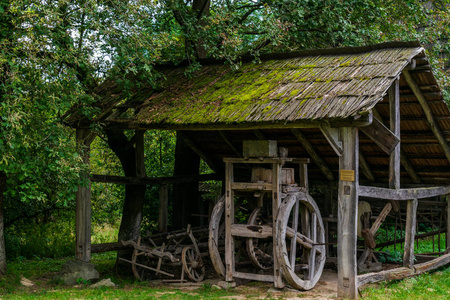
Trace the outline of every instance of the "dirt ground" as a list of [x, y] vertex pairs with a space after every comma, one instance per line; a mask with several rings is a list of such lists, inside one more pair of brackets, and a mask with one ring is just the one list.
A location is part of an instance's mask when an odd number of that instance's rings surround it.
[[[233, 288], [236, 293], [235, 295], [223, 298], [238, 299], [257, 299], [277, 298], [286, 299], [337, 299], [337, 271], [325, 269], [322, 274], [321, 278], [315, 287], [315, 288], [309, 291], [300, 291], [293, 289], [288, 286], [281, 290], [275, 289], [272, 283], [254, 282], [250, 282]], [[215, 289], [221, 279], [217, 278], [210, 278], [200, 283], [194, 283], [190, 282], [184, 283], [172, 283], [171, 285], [183, 291], [190, 291], [195, 292], [195, 290], [205, 285], [210, 285]]]

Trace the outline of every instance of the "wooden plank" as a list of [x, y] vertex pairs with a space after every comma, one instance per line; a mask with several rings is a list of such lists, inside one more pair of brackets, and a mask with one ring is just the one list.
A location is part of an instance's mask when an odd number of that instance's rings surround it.
[[448, 161], [450, 162], [450, 146], [445, 137], [439, 125], [435, 119], [426, 99], [423, 94], [420, 88], [412, 77], [407, 70], [404, 70], [402, 74], [419, 102], [424, 112], [431, 129], [433, 133], [437, 139], [443, 150], [446, 156]]
[[[86, 186], [79, 186], [76, 195], [76, 249], [75, 254], [77, 259], [85, 262], [89, 262], [91, 258], [91, 186], [88, 173], [84, 173], [80, 175], [88, 182]], [[90, 162], [90, 146], [89, 142], [93, 140], [87, 139], [91, 133], [90, 130], [82, 129], [76, 129], [76, 139], [77, 149], [79, 152], [85, 165], [89, 166]]]
[[272, 190], [273, 186], [273, 184], [271, 183], [261, 183], [241, 182], [234, 182], [231, 184], [231, 188], [234, 190], [244, 191], [249, 190], [255, 190], [268, 191]]
[[294, 205], [292, 224], [293, 236], [291, 237], [290, 252], [290, 264], [291, 266], [295, 266], [295, 262], [297, 249], [297, 245], [296, 238], [295, 238], [298, 232], [298, 226], [299, 206], [299, 201], [297, 198], [296, 201]]
[[291, 131], [302, 145], [311, 157], [314, 162], [318, 167], [327, 180], [331, 181], [335, 179], [331, 171], [325, 162], [315, 150], [314, 148], [302, 133], [300, 130], [296, 129], [292, 129]]
[[119, 176], [105, 175], [93, 174], [90, 176], [91, 182], [95, 182], [114, 183], [119, 184], [142, 185], [155, 185], [164, 184], [183, 183], [187, 183], [200, 181], [219, 180], [223, 179], [222, 175], [215, 173], [210, 174], [204, 174], [196, 176], [187, 175], [185, 176], [158, 177], [150, 178], [127, 177]]
[[223, 171], [204, 151], [199, 148], [189, 136], [187, 132], [177, 131], [177, 135], [181, 136], [186, 144], [187, 145], [191, 148], [193, 152], [194, 152], [214, 171], [219, 173]]
[[359, 196], [364, 197], [369, 197], [378, 199], [393, 200], [411, 200], [416, 198], [419, 199], [427, 198], [445, 195], [450, 193], [450, 186], [444, 187], [417, 188], [399, 189], [397, 190], [384, 188], [364, 186], [359, 186]]
[[[314, 246], [312, 247], [309, 257], [309, 264], [308, 262], [309, 270], [308, 268], [309, 273], [308, 278], [310, 279], [314, 278], [314, 274], [316, 267], [315, 268], [316, 256], [316, 252]], [[316, 213], [313, 212], [311, 215], [311, 239], [314, 241], [318, 240], [317, 239], [317, 217]], [[292, 265], [295, 266], [295, 264]]]
[[[276, 224], [279, 205], [280, 207], [281, 197], [280, 182], [281, 164], [277, 163], [273, 163], [272, 166], [273, 179], [272, 186], [273, 184], [272, 191], [272, 209], [273, 219], [272, 230], [273, 230], [272, 234], [275, 238], [276, 230]], [[274, 265], [274, 284], [275, 288], [283, 288], [284, 284], [282, 278], [282, 272], [280, 264], [276, 255], [273, 255]], [[277, 250], [276, 251], [277, 246], [275, 242], [273, 242], [273, 253], [275, 254]]]
[[161, 184], [159, 188], [159, 205], [158, 224], [158, 228], [160, 233], [167, 232], [168, 210], [168, 185], [166, 184]]
[[408, 200], [407, 207], [406, 217], [405, 234], [404, 253], [403, 258], [403, 266], [411, 269], [414, 268], [414, 239], [416, 227], [416, 219], [417, 211], [418, 199]]
[[398, 143], [399, 143], [400, 139], [379, 120], [377, 118], [373, 118], [373, 123], [368, 126], [359, 128], [360, 130], [379, 146], [385, 153], [390, 154], [395, 148]]
[[413, 269], [403, 267], [380, 272], [363, 274], [358, 276], [358, 287], [359, 287], [365, 284], [379, 282], [381, 281], [398, 280], [413, 276], [416, 276], [421, 274], [441, 267], [446, 265], [450, 263], [450, 253], [434, 259], [428, 262], [415, 265]]
[[272, 226], [268, 225], [257, 225], [237, 224], [233, 224], [231, 227], [231, 235], [234, 236], [242, 237], [255, 238], [265, 238], [272, 237], [273, 235], [273, 231]]
[[342, 128], [340, 134], [343, 145], [343, 154], [339, 159], [339, 163], [340, 173], [342, 170], [349, 171], [354, 171], [354, 176], [353, 181], [339, 180], [338, 215], [338, 241], [337, 245], [338, 269], [338, 297], [354, 299], [358, 299], [357, 282], [357, 258], [356, 254], [357, 242], [357, 218], [359, 174], [358, 173], [358, 129], [354, 128]]
[[330, 126], [326, 125], [321, 125], [320, 128], [321, 131], [337, 155], [340, 156], [342, 155], [342, 143], [339, 139], [339, 129], [337, 128], [331, 128]]
[[235, 163], [242, 163], [263, 164], [272, 164], [277, 163], [275, 164], [294, 163], [308, 163], [311, 161], [307, 158], [231, 158], [227, 157], [222, 159], [224, 162]]
[[[400, 162], [414, 183], [420, 183], [421, 181], [420, 177], [418, 176], [409, 160], [407, 156], [401, 148], [400, 150]], [[384, 123], [383, 119], [376, 109], [374, 107], [373, 112], [374, 116]], [[404, 104], [405, 103], [401, 104], [404, 105]]]
[[[309, 120], [298, 120], [290, 122], [282, 121], [265, 121], [249, 123], [248, 122], [236, 123], [219, 123], [197, 124], [161, 124], [153, 123], [149, 124], [139, 123], [133, 123], [125, 119], [111, 119], [106, 126], [112, 129], [116, 128], [137, 130], [135, 129], [154, 129], [187, 131], [194, 130], [208, 131], [213, 130], [250, 130], [273, 129], [307, 128], [317, 128], [325, 122], [321, 119]], [[363, 127], [369, 125], [372, 121], [372, 113], [366, 113], [368, 114], [353, 116], [342, 119], [343, 118], [329, 119], [328, 124], [332, 127]]]
[[[390, 121], [390, 129], [396, 137], [400, 139], [400, 107], [399, 84], [399, 79], [396, 79], [389, 89], [388, 93], [389, 97]], [[400, 154], [400, 143], [398, 143], [390, 154], [389, 169], [389, 188], [394, 189], [400, 189], [400, 161], [401, 163]], [[396, 201], [391, 201], [394, 211], [397, 212], [400, 210], [400, 204]]]
[[299, 178], [300, 176], [299, 182], [299, 186], [305, 189], [306, 194], [307, 193], [309, 188], [308, 171], [308, 165], [305, 163], [300, 163], [299, 166]]
[[233, 281], [233, 275], [235, 271], [235, 258], [234, 251], [235, 253], [234, 239], [231, 233], [231, 227], [234, 222], [234, 193], [231, 187], [234, 178], [233, 173], [233, 163], [225, 163], [225, 280], [229, 282]]
[[375, 235], [381, 225], [384, 221], [391, 210], [392, 209], [392, 205], [391, 203], [387, 203], [375, 221], [372, 225], [370, 229], [371, 234], [374, 235]]
[[267, 275], [251, 273], [238, 272], [234, 272], [234, 277], [244, 279], [260, 281], [267, 282], [273, 282], [274, 280], [274, 276], [272, 275]]

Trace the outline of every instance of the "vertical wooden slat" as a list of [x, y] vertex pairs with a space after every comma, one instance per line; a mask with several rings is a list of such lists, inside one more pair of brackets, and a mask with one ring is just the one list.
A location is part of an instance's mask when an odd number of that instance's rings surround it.
[[[86, 262], [89, 262], [91, 258], [91, 187], [88, 173], [83, 173], [82, 175], [87, 184], [86, 186], [79, 186], [76, 195], [76, 230], [76, 259]], [[87, 140], [91, 130], [81, 129], [76, 129], [76, 141], [78, 149], [82, 157], [84, 164], [88, 166], [90, 162], [90, 140]]]
[[358, 162], [359, 147], [358, 143], [358, 129], [345, 127], [341, 129], [341, 137], [343, 145], [343, 154], [339, 159], [340, 176], [339, 185], [338, 210], [338, 241], [337, 245], [338, 265], [338, 297], [354, 299], [358, 299], [357, 284], [357, 262], [356, 251], [357, 241], [358, 189], [359, 185]]
[[233, 181], [233, 164], [226, 162], [225, 165], [225, 179], [226, 183], [225, 192], [225, 272], [225, 280], [229, 282], [233, 281], [233, 275], [235, 271], [235, 257], [234, 253], [235, 249], [234, 244], [234, 239], [231, 233], [231, 227], [233, 223], [234, 219], [234, 195], [231, 185]]
[[414, 239], [416, 228], [416, 217], [417, 211], [418, 199], [414, 199], [412, 200], [408, 200], [407, 205], [406, 221], [405, 232], [405, 242], [404, 246], [403, 267], [407, 267], [412, 269], [414, 265]]
[[300, 179], [299, 180], [299, 186], [305, 188], [305, 191], [308, 192], [308, 169], [307, 164], [302, 163], [300, 164], [299, 165], [299, 175]]
[[[400, 139], [400, 104], [399, 85], [399, 81], [400, 80], [396, 79], [390, 88], [388, 93], [389, 95], [390, 119], [390, 130]], [[389, 188], [394, 189], [400, 189], [400, 164], [401, 160], [400, 156], [401, 142], [399, 142], [395, 147], [395, 149], [391, 152], [390, 156], [389, 171]], [[394, 211], [398, 212], [400, 208], [399, 201], [391, 201]]]
[[[272, 203], [273, 225], [273, 231], [272, 233], [274, 238], [276, 235], [276, 223], [279, 205], [280, 205], [280, 182], [281, 164], [272, 164], [272, 170], [273, 174], [272, 181], [273, 185], [272, 190]], [[274, 284], [275, 288], [283, 288], [284, 286], [282, 279], [282, 274], [280, 264], [278, 260], [276, 255], [274, 255]], [[275, 242], [273, 242], [273, 253], [276, 253], [276, 246], [277, 246]]]
[[[309, 262], [309, 267], [308, 272], [309, 270], [309, 277], [307, 278], [311, 279], [314, 278], [315, 270], [316, 250], [314, 245], [310, 251]], [[312, 213], [311, 216], [311, 236], [310, 238], [314, 241], [318, 240], [317, 239], [317, 217], [316, 213]]]
[[159, 188], [159, 213], [158, 218], [159, 232], [164, 233], [162, 232], [167, 232], [168, 209], [168, 185], [166, 184], [161, 184]]

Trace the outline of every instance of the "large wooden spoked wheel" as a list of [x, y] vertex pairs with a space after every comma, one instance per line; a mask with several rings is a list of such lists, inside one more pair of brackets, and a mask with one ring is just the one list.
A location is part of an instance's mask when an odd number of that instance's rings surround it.
[[325, 232], [322, 219], [317, 205], [313, 199], [309, 194], [299, 192], [297, 193], [290, 193], [281, 204], [278, 213], [276, 225], [276, 253], [282, 270], [283, 276], [290, 285], [296, 289], [307, 290], [312, 289], [316, 284], [320, 278], [324, 267], [326, 256], [324, 243], [325, 241]]
[[225, 266], [220, 252], [219, 251], [219, 245], [224, 244], [224, 235], [225, 231], [224, 220], [224, 212], [225, 198], [223, 195], [220, 200], [215, 205], [211, 215], [209, 226], [209, 236], [208, 243], [210, 258], [213, 266], [218, 275], [225, 279]]
[[198, 253], [194, 247], [190, 246], [183, 247], [181, 260], [182, 260], [183, 269], [191, 280], [195, 282], [199, 282], [204, 279], [205, 271], [205, 267], [202, 259], [200, 253]]
[[[272, 268], [274, 263], [273, 256], [273, 239], [271, 236], [269, 239], [247, 238], [246, 243], [247, 252], [252, 263], [256, 267], [260, 269], [265, 270]], [[263, 225], [272, 224], [272, 218], [263, 214], [262, 207], [257, 207], [250, 215], [248, 221], [248, 225]]]

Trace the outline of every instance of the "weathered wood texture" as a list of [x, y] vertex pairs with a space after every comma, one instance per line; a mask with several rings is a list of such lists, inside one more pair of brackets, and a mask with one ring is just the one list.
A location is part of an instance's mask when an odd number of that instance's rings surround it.
[[393, 151], [400, 141], [398, 137], [390, 130], [379, 120], [377, 118], [373, 118], [373, 123], [368, 126], [359, 128], [365, 134], [372, 140], [385, 152], [389, 154]]
[[359, 197], [368, 197], [380, 199], [393, 200], [405, 200], [420, 199], [439, 196], [445, 195], [450, 193], [450, 186], [444, 187], [418, 188], [400, 189], [396, 190], [376, 187], [360, 186], [359, 189]]
[[191, 175], [164, 177], [150, 178], [128, 177], [107, 175], [91, 174], [91, 182], [95, 182], [114, 183], [119, 184], [142, 185], [156, 185], [163, 184], [186, 183], [192, 183], [198, 181], [220, 180], [223, 178], [221, 174], [214, 173], [210, 174], [206, 174], [190, 176]]
[[[280, 184], [281, 164], [273, 163], [272, 166], [273, 177], [272, 198], [272, 203], [273, 225], [272, 223], [273, 236], [277, 235], [276, 234], [276, 225], [279, 206], [280, 206], [281, 196]], [[276, 255], [273, 255], [274, 265], [274, 284], [275, 288], [283, 288], [284, 284], [282, 278], [282, 272], [281, 268], [280, 263]], [[273, 253], [275, 254], [277, 250], [276, 248], [277, 246], [275, 242], [273, 242]]]
[[[396, 79], [390, 88], [388, 92], [389, 98], [390, 122], [390, 129], [397, 138], [400, 139], [400, 107], [399, 84], [399, 79]], [[389, 170], [389, 188], [394, 189], [400, 189], [400, 165], [401, 161], [400, 156], [400, 143], [394, 147], [390, 153]], [[400, 206], [398, 202], [392, 199], [392, 206], [395, 212], [397, 212], [400, 210]]]
[[375, 273], [371, 273], [360, 275], [358, 277], [358, 287], [359, 287], [365, 284], [378, 282], [383, 281], [404, 279], [405, 278], [422, 274], [422, 273], [436, 269], [450, 263], [450, 253], [425, 263], [417, 264], [412, 269], [403, 267]]
[[418, 199], [408, 200], [407, 207], [406, 219], [405, 232], [405, 239], [403, 259], [403, 267], [413, 268], [414, 264], [414, 239], [416, 227], [416, 217], [417, 211]]
[[358, 299], [357, 284], [357, 259], [356, 255], [357, 237], [357, 217], [359, 176], [358, 171], [358, 155], [359, 151], [358, 146], [358, 129], [354, 128], [341, 128], [341, 138], [343, 145], [343, 154], [339, 159], [340, 174], [344, 170], [354, 174], [353, 181], [349, 180], [339, 180], [338, 217], [338, 242], [337, 246], [338, 264], [338, 297]]
[[169, 192], [167, 184], [161, 184], [159, 188], [159, 204], [158, 225], [158, 229], [160, 233], [165, 232], [167, 232], [168, 212], [168, 207], [169, 197], [168, 192]]
[[[91, 258], [91, 187], [88, 173], [81, 174], [88, 183], [86, 186], [79, 186], [76, 195], [76, 249], [75, 253], [76, 259], [86, 262], [89, 262]], [[76, 129], [76, 143], [84, 164], [89, 165], [90, 163], [90, 144], [92, 140], [88, 139], [90, 135], [90, 130], [80, 129]]]
[[318, 167], [327, 180], [331, 181], [335, 179], [331, 171], [325, 162], [316, 151], [309, 141], [307, 139], [300, 130], [296, 129], [291, 129], [292, 132], [305, 149], [311, 157], [314, 162]]
[[234, 222], [234, 192], [232, 188], [233, 177], [233, 164], [226, 161], [225, 166], [225, 174], [226, 180], [225, 193], [225, 280], [229, 282], [233, 281], [233, 275], [235, 271], [234, 267], [235, 265], [235, 254], [234, 239], [231, 233], [231, 229]]
[[431, 109], [427, 102], [427, 101], [420, 88], [416, 82], [407, 70], [404, 70], [402, 74], [419, 102], [425, 114], [427, 120], [430, 126], [430, 128], [434, 134], [442, 148], [446, 156], [448, 161], [450, 162], [450, 146], [445, 137], [438, 123], [435, 118]]

